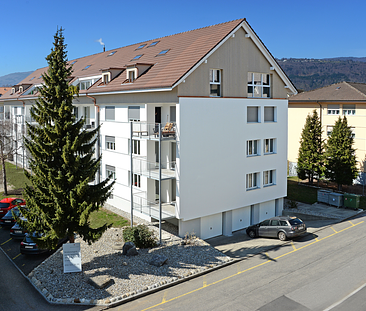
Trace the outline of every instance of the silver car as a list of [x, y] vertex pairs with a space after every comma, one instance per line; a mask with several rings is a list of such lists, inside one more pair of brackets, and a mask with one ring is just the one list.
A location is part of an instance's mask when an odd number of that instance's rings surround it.
[[296, 217], [282, 216], [274, 217], [269, 219], [265, 220], [258, 224], [250, 226], [245, 230], [248, 236], [252, 238], [259, 237], [273, 237], [278, 238], [282, 241], [296, 237], [303, 234], [307, 232], [307, 228], [304, 222], [300, 219]]

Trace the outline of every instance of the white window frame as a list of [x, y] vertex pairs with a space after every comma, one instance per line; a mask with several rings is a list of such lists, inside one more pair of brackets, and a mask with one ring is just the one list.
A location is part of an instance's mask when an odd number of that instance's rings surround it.
[[115, 136], [107, 136], [106, 134], [105, 139], [105, 143], [107, 151], [108, 150], [115, 150], [115, 145], [116, 147], [115, 140]]
[[255, 156], [259, 156], [260, 154], [260, 140], [248, 140], [247, 143], [247, 156], [250, 157]]
[[343, 115], [350, 116], [355, 115], [356, 111], [356, 105], [354, 104], [343, 104], [342, 107], [342, 111]]
[[[264, 139], [264, 154], [275, 154], [276, 152], [276, 139], [274, 138], [267, 138], [269, 139]], [[272, 145], [271, 143], [272, 141]]]
[[263, 186], [271, 186], [276, 184], [276, 170], [268, 170], [263, 172]]
[[136, 155], [140, 155], [140, 148], [141, 150], [140, 146], [141, 148], [140, 144], [141, 146], [140, 140], [133, 140], [133, 144], [132, 145], [133, 151], [132, 153]]
[[106, 176], [107, 178], [112, 175], [112, 179], [114, 179], [115, 181], [116, 177], [116, 173], [115, 168], [114, 166], [106, 165]]
[[[219, 69], [210, 69], [210, 96], [213, 97], [221, 97], [222, 90], [221, 89], [221, 75], [222, 77], [221, 70]], [[219, 94], [214, 94], [212, 91], [212, 86], [217, 86], [217, 93]], [[217, 79], [215, 78], [216, 76], [217, 78]]]
[[[271, 75], [267, 73], [262, 73], [248, 72], [247, 98], [271, 98]], [[268, 90], [268, 95], [267, 97], [267, 92], [264, 92], [264, 90]], [[265, 80], [269, 80], [266, 83]], [[252, 91], [250, 93], [250, 87]]]
[[140, 188], [141, 188], [141, 175], [137, 174], [133, 174], [133, 187]]
[[338, 104], [328, 104], [327, 107], [327, 114], [330, 115], [339, 115], [340, 113], [340, 105]]
[[256, 173], [250, 173], [246, 175], [246, 190], [251, 190], [261, 188], [259, 187], [260, 183], [260, 176], [259, 172], [254, 172]]

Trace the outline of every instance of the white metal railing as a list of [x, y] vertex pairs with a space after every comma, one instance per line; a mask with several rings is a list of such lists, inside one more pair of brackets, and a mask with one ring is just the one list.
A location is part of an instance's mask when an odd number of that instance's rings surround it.
[[146, 137], [154, 139], [158, 139], [159, 137], [159, 128], [161, 128], [162, 139], [169, 138], [175, 138], [176, 136], [176, 123], [174, 122], [168, 122], [165, 124], [157, 123], [137, 122], [133, 122], [133, 127], [132, 131], [133, 131], [132, 135], [135, 137]]
[[[156, 179], [160, 178], [159, 177], [159, 163], [157, 162], [148, 162], [147, 160], [139, 158], [133, 158], [133, 171], [135, 174], [139, 174], [149, 178]], [[175, 173], [176, 161], [170, 161], [168, 162], [162, 162], [161, 165], [161, 175], [162, 179], [173, 178], [175, 178]]]
[[[159, 219], [159, 204], [156, 202], [152, 202], [142, 197], [135, 195], [134, 194], [133, 201], [133, 209], [143, 214], [147, 215], [156, 219]], [[172, 218], [175, 217], [175, 205], [172, 205], [168, 203], [164, 203], [166, 204], [162, 204], [162, 219]], [[168, 205], [172, 207], [169, 209], [164, 206], [164, 205]]]

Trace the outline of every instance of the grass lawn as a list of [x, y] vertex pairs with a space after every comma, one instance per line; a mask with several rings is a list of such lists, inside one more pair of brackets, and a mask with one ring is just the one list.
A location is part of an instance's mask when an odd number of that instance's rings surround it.
[[[20, 167], [16, 168], [16, 166], [10, 163], [6, 162], [6, 169], [8, 189], [8, 195], [4, 197], [3, 192], [0, 192], [0, 200], [6, 197], [13, 197], [22, 198], [23, 189], [26, 183], [30, 184], [23, 172], [23, 169]], [[92, 213], [89, 218], [92, 228], [96, 228], [101, 226], [105, 224], [105, 223], [110, 224], [114, 227], [121, 227], [126, 226], [130, 224], [129, 220], [107, 210], [102, 208], [97, 212]], [[13, 190], [9, 190], [9, 186], [10, 184]], [[2, 170], [1, 164], [0, 169]]]

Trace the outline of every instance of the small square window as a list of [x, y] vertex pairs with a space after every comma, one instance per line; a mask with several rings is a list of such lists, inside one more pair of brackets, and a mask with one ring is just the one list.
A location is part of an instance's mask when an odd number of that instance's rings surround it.
[[265, 139], [264, 142], [264, 154], [271, 154], [275, 153], [275, 139], [271, 138], [273, 139]]
[[220, 97], [221, 95], [221, 70], [219, 69], [210, 69], [210, 96], [215, 96]]
[[109, 150], [115, 150], [115, 137], [113, 136], [105, 136], [106, 145], [106, 149]]
[[259, 173], [251, 173], [246, 175], [246, 189], [249, 190], [259, 188]]
[[251, 140], [247, 141], [247, 156], [258, 156], [259, 154], [259, 140]]
[[259, 114], [260, 112], [260, 108], [258, 107], [247, 107], [247, 121], [248, 123], [252, 123], [252, 122], [256, 123], [260, 122], [260, 118]]
[[116, 175], [115, 168], [114, 166], [106, 165], [106, 176], [111, 178], [112, 179], [116, 179]]
[[263, 185], [266, 186], [274, 185], [275, 183], [275, 170], [268, 170], [263, 172]]

